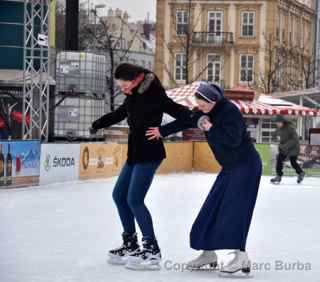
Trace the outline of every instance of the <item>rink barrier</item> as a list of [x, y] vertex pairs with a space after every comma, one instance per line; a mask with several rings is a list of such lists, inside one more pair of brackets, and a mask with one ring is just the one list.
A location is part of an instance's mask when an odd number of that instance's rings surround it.
[[221, 169], [220, 165], [219, 165], [214, 156], [207, 142], [194, 142], [193, 159], [193, 170], [197, 171], [201, 171], [211, 173], [218, 173]]
[[[0, 164], [0, 188], [6, 188], [27, 187], [40, 184], [46, 184], [79, 180], [110, 178], [118, 175], [127, 158], [127, 144], [123, 143], [98, 143], [64, 144], [60, 143], [40, 145], [40, 141], [7, 141], [0, 142], [3, 158], [3, 169]], [[189, 172], [195, 171], [213, 173], [218, 173], [221, 169], [210, 149], [206, 142], [197, 142], [188, 141], [184, 142], [166, 142], [165, 145], [167, 156], [156, 173], [161, 174]], [[301, 153], [298, 160], [308, 176], [320, 176], [320, 145], [301, 145]], [[278, 146], [266, 144], [255, 144], [256, 147], [261, 157], [263, 164], [263, 175], [274, 175], [275, 162]], [[9, 143], [12, 163], [11, 169], [7, 172], [6, 168], [9, 148]], [[285, 175], [295, 175], [295, 173], [288, 163], [285, 163]], [[5, 171], [4, 176], [1, 177], [1, 169]]]
[[0, 188], [17, 188], [37, 185], [39, 184], [40, 170], [40, 149], [41, 151], [40, 141], [36, 140], [30, 140], [28, 141], [0, 141]]
[[79, 179], [79, 171], [80, 149], [80, 144], [54, 144], [42, 144], [41, 147], [40, 172], [40, 185], [48, 184], [59, 181], [60, 182], [74, 181]]

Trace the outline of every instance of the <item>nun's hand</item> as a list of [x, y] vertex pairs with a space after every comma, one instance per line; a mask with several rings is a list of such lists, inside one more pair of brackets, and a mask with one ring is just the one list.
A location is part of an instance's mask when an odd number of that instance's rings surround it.
[[202, 124], [202, 127], [206, 130], [204, 131], [209, 131], [211, 129], [212, 125], [212, 123], [207, 119], [205, 119]]
[[158, 127], [150, 127], [148, 131], [147, 129], [146, 135], [148, 138], [148, 140], [152, 140], [155, 139], [159, 140], [162, 136], [161, 135]]

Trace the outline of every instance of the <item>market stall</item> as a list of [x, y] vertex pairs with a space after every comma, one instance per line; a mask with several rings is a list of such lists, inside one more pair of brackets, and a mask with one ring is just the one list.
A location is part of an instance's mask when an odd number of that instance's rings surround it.
[[[242, 87], [229, 90], [225, 90], [225, 96], [231, 100], [239, 109], [244, 115], [252, 138], [258, 143], [271, 143], [274, 141], [271, 133], [275, 130], [276, 125], [273, 121], [274, 117], [279, 114], [284, 115], [297, 125], [297, 129], [299, 134], [303, 140], [309, 140], [309, 130], [312, 118], [320, 116], [320, 110], [310, 108], [303, 106], [297, 105], [291, 102], [274, 98], [268, 95], [257, 95], [254, 91]], [[168, 96], [178, 103], [185, 105], [191, 109], [197, 106], [194, 97], [195, 90], [200, 83], [199, 81], [182, 87], [173, 89], [167, 91]], [[198, 136], [196, 132], [194, 136]], [[188, 135], [188, 139], [190, 139], [190, 135]]]

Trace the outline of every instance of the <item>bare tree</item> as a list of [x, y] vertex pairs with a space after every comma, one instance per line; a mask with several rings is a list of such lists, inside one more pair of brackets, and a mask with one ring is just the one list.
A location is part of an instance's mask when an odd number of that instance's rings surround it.
[[262, 93], [269, 94], [284, 88], [284, 82], [285, 84], [284, 76], [288, 63], [290, 55], [290, 51], [285, 44], [281, 42], [277, 39], [271, 34], [269, 35], [264, 35], [265, 41], [265, 46], [264, 50], [265, 56], [264, 58], [265, 62], [265, 66], [264, 71], [254, 72], [254, 82], [248, 82], [248, 86], [253, 89], [257, 90]]
[[108, 64], [106, 80], [110, 97], [106, 104], [109, 104], [111, 112], [115, 109], [115, 98], [121, 93], [116, 87], [114, 79], [114, 71], [119, 62], [128, 61], [128, 54], [132, 49], [134, 42], [137, 38], [139, 31], [137, 30], [132, 34], [130, 40], [126, 39], [125, 29], [129, 28], [127, 23], [120, 15], [117, 18], [121, 25], [118, 25], [108, 18], [102, 18], [97, 15], [95, 10], [91, 10], [97, 20], [98, 18], [98, 23], [90, 23], [88, 20], [81, 24], [80, 29], [80, 45], [82, 49], [103, 52], [108, 57]]
[[315, 72], [316, 60], [314, 52], [310, 52], [310, 44], [306, 44], [306, 42], [303, 42], [302, 45], [298, 46], [295, 47], [293, 52], [294, 54], [293, 58], [295, 59], [296, 66], [301, 76], [301, 83], [303, 88], [308, 88], [306, 89], [313, 87], [315, 84]]
[[65, 9], [64, 5], [60, 2], [57, 2], [56, 11], [56, 48], [59, 50], [64, 50], [65, 48]]
[[265, 68], [263, 72], [254, 73], [254, 83], [248, 82], [248, 86], [253, 89], [260, 91], [258, 92], [269, 94], [278, 91], [287, 91], [313, 87], [314, 83], [315, 59], [311, 53], [308, 45], [302, 44], [295, 46], [284, 41], [281, 41], [272, 35], [265, 36], [265, 46], [264, 50], [265, 54]]

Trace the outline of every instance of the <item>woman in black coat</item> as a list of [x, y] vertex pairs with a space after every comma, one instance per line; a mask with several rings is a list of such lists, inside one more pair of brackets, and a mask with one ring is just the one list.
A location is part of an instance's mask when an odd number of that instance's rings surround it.
[[[117, 83], [126, 97], [122, 105], [115, 111], [101, 117], [92, 124], [91, 133], [95, 133], [99, 129], [108, 127], [126, 119], [129, 125], [128, 148], [128, 156], [127, 161], [120, 174], [113, 192], [113, 198], [118, 210], [124, 231], [122, 235], [123, 239], [123, 245], [119, 248], [109, 251], [109, 262], [115, 264], [123, 264], [127, 267], [137, 269], [150, 268], [157, 268], [161, 259], [160, 250], [154, 232], [152, 220], [150, 213], [144, 203], [144, 199], [152, 182], [155, 173], [164, 158], [166, 157], [165, 150], [162, 140], [148, 140], [145, 133], [149, 127], [157, 127], [161, 125], [163, 113], [167, 113], [176, 118], [183, 118], [188, 112], [184, 107], [175, 103], [168, 98], [165, 91], [157, 77], [151, 72], [141, 67], [129, 64], [122, 64], [115, 70], [115, 78]], [[135, 226], [135, 219], [137, 222], [143, 235], [143, 249], [139, 250]]]
[[206, 83], [201, 83], [195, 94], [200, 111], [193, 113], [186, 119], [179, 119], [160, 128], [151, 128], [146, 135], [153, 140], [188, 128], [201, 127], [205, 132], [205, 136], [212, 151], [222, 168], [193, 225], [190, 236], [191, 247], [197, 250], [204, 250], [198, 258], [188, 263], [189, 268], [199, 268], [206, 265], [217, 266], [217, 256], [214, 250], [229, 249], [235, 250], [235, 257], [229, 264], [221, 268], [221, 273], [250, 272], [250, 261], [245, 250], [247, 237], [256, 200], [262, 172], [261, 160], [250, 139], [242, 114], [236, 106], [223, 96], [223, 91], [219, 86]]

